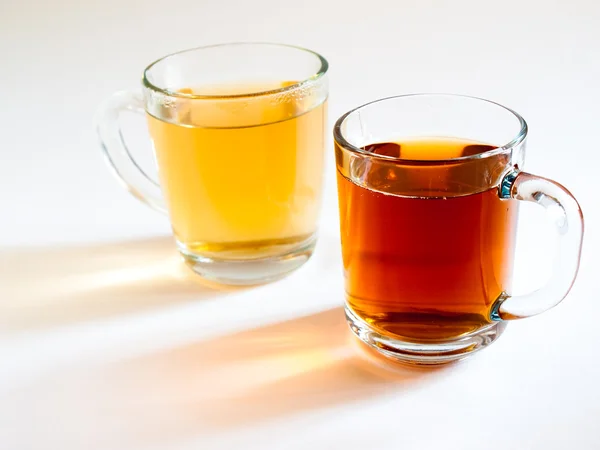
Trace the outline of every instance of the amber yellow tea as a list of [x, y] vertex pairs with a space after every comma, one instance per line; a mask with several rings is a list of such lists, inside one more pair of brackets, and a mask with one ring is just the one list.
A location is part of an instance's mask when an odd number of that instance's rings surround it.
[[[279, 252], [282, 246], [294, 245], [311, 238], [316, 229], [321, 192], [324, 152], [325, 101], [307, 110], [301, 99], [289, 98], [274, 102], [270, 96], [263, 101], [255, 99], [246, 109], [241, 101], [190, 102], [189, 107], [181, 110], [179, 123], [170, 123], [148, 115], [150, 133], [155, 147], [161, 185], [166, 199], [174, 232], [179, 244], [192, 253], [244, 258], [268, 255], [271, 251]], [[292, 82], [274, 84], [182, 90], [187, 93], [234, 95], [239, 92], [260, 92], [287, 86]]]

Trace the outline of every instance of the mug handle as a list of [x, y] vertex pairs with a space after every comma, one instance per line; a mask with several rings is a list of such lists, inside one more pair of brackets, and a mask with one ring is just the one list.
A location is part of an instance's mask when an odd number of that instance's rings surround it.
[[554, 223], [558, 234], [558, 250], [555, 260], [550, 280], [545, 286], [528, 294], [511, 296], [505, 293], [501, 294], [492, 307], [491, 318], [496, 321], [517, 319], [529, 317], [545, 312], [560, 303], [566, 296], [574, 283], [579, 267], [584, 227], [583, 215], [579, 204], [569, 191], [561, 185], [551, 180], [524, 172], [516, 169], [505, 175], [499, 188], [499, 196], [503, 199], [511, 199], [532, 202], [544, 207]]
[[106, 158], [114, 173], [130, 193], [140, 200], [159, 212], [167, 214], [167, 207], [158, 182], [149, 177], [134, 159], [125, 143], [119, 121], [120, 114], [126, 110], [145, 115], [144, 102], [142, 94], [131, 91], [122, 91], [114, 94], [101, 104], [95, 116], [94, 124], [101, 146]]

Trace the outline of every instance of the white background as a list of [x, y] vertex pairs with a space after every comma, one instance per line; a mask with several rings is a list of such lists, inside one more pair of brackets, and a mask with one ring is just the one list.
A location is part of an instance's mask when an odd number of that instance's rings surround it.
[[[600, 3], [592, 0], [500, 1], [428, 1], [422, 0], [316, 1], [105, 0], [101, 2], [0, 0], [0, 449], [7, 449], [331, 449], [354, 448], [385, 449], [599, 449], [600, 405], [598, 243], [597, 156], [600, 149]], [[97, 105], [115, 90], [137, 87], [143, 68], [154, 59], [176, 50], [214, 43], [243, 40], [284, 42], [312, 48], [330, 60], [330, 128], [341, 113], [372, 99], [395, 94], [430, 91], [470, 94], [492, 99], [521, 112], [531, 126], [526, 169], [564, 183], [580, 201], [586, 218], [585, 245], [579, 280], [565, 302], [545, 315], [511, 324], [497, 344], [463, 363], [435, 371], [393, 369], [370, 359], [348, 336], [340, 305], [343, 299], [332, 150], [329, 146], [327, 180], [320, 240], [314, 259], [286, 280], [246, 291], [205, 287], [180, 264], [169, 237], [169, 222], [128, 195], [106, 170], [90, 123]], [[540, 210], [522, 208], [516, 276], [517, 289], [529, 290], [548, 278], [553, 237]], [[142, 154], [150, 148], [141, 121], [132, 120], [127, 134]]]

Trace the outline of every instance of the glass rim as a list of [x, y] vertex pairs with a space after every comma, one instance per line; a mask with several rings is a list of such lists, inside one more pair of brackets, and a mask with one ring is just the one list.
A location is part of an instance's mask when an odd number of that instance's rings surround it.
[[[479, 97], [459, 94], [443, 93], [413, 93], [392, 96], [381, 98], [361, 105], [345, 113], [336, 121], [333, 131], [335, 141], [345, 150], [385, 161], [396, 162], [434, 164], [438, 164], [442, 162], [456, 162], [480, 159], [498, 155], [510, 150], [524, 141], [527, 135], [528, 127], [526, 122], [523, 117], [513, 110], [496, 102]], [[349, 143], [344, 136], [341, 128], [345, 120], [352, 114], [366, 107], [380, 102], [407, 97], [447, 97], [469, 99], [480, 101], [497, 106], [508, 112], [518, 119], [520, 125], [520, 129], [516, 136], [506, 144], [495, 147], [487, 151], [473, 155], [441, 159], [409, 159], [398, 157], [377, 154], [372, 152], [355, 146]]]
[[[171, 53], [156, 60], [150, 64], [144, 69], [142, 81], [143, 85], [147, 88], [165, 95], [171, 97], [190, 99], [220, 100], [221, 99], [226, 100], [265, 96], [292, 91], [322, 78], [327, 72], [329, 67], [329, 63], [323, 56], [316, 52], [303, 47], [289, 44], [266, 42], [229, 42], [196, 47], [182, 50]], [[148, 76], [150, 71], [158, 64], [172, 57], [187, 53], [203, 50], [221, 47], [233, 47], [236, 46], [264, 46], [279, 47], [306, 52], [316, 57], [321, 63], [319, 70], [312, 75], [291, 85], [279, 88], [249, 93], [233, 94], [217, 94], [213, 95], [201, 94], [192, 94], [179, 92], [160, 87], [150, 81]]]

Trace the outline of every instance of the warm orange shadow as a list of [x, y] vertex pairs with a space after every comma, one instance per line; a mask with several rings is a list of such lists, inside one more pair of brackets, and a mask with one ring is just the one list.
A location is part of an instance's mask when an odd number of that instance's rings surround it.
[[[64, 370], [13, 392], [5, 401], [14, 405], [36, 405], [25, 410], [20, 420], [18, 411], [11, 411], [10, 420], [14, 425], [10, 432], [61, 448], [97, 448], [90, 444], [102, 442], [105, 448], [141, 449], [191, 440], [197, 442], [222, 437], [230, 438], [247, 426], [260, 426], [274, 420], [285, 419], [304, 412], [330, 408], [347, 403], [361, 407], [361, 402], [376, 396], [394, 395], [439, 378], [447, 369], [429, 370], [392, 365], [357, 347], [356, 340], [349, 332], [341, 308], [335, 308], [308, 316], [158, 352], [134, 359], [103, 366]], [[64, 429], [47, 426], [47, 418], [57, 415], [78, 433], [65, 433]], [[18, 424], [27, 424], [28, 429], [35, 427], [36, 433], [31, 436], [18, 428]]]
[[191, 272], [181, 261], [171, 237], [162, 237], [137, 241], [75, 246], [62, 248], [16, 249], [0, 251], [0, 329], [11, 330], [63, 324], [143, 311], [147, 309], [178, 302], [196, 301], [216, 296], [224, 289], [209, 285]]
[[385, 361], [362, 345], [350, 334], [341, 308], [336, 308], [313, 315], [262, 328], [247, 331], [211, 341], [193, 345], [152, 357], [141, 363], [163, 368], [163, 383], [175, 388], [169, 394], [177, 397], [190, 413], [212, 427], [230, 427], [284, 416], [308, 409], [321, 408], [405, 389], [431, 375], [434, 371], [397, 365]]

